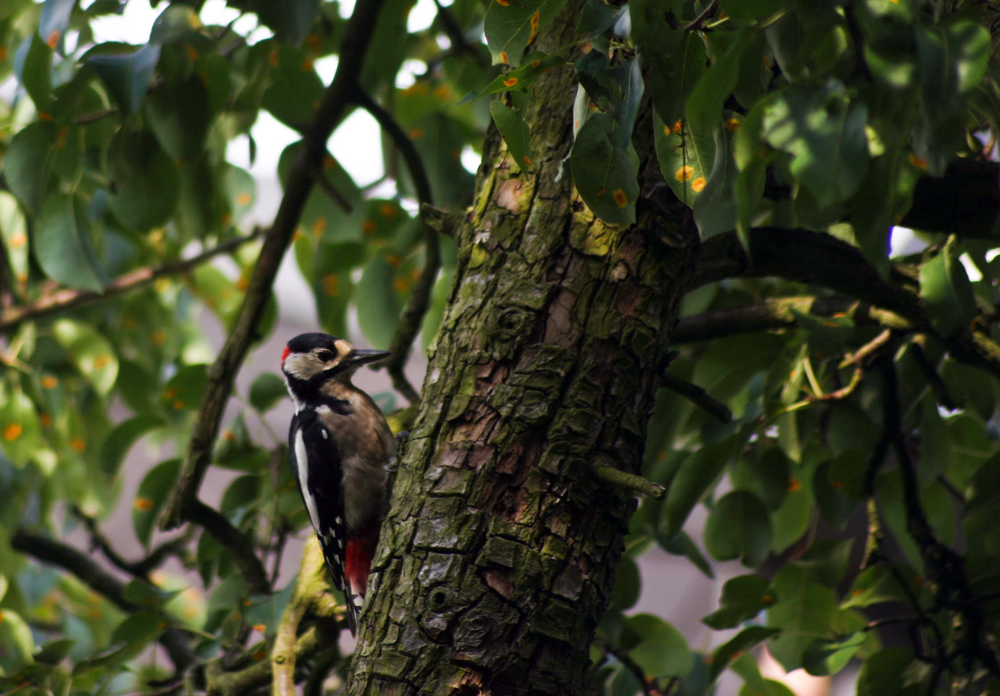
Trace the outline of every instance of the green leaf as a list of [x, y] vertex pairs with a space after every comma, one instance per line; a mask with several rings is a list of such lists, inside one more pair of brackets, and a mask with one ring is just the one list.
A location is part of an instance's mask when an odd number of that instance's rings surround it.
[[[907, 602], [907, 593], [893, 573], [883, 564], [876, 564], [865, 569], [856, 577], [846, 597], [840, 605], [842, 609], [851, 608], [861, 608], [883, 603], [896, 601]], [[912, 580], [916, 580], [915, 574], [908, 567], [902, 566], [898, 570], [906, 570], [913, 576]], [[916, 596], [916, 583], [912, 582], [911, 586]]]
[[140, 415], [119, 423], [109, 435], [102, 446], [100, 457], [101, 470], [109, 477], [114, 477], [117, 473], [128, 452], [139, 439], [150, 432], [166, 424], [161, 417], [153, 415]]
[[491, 115], [509, 150], [515, 164], [519, 170], [530, 171], [532, 166], [531, 159], [531, 132], [527, 124], [518, 112], [499, 101], [492, 101], [490, 106]]
[[286, 44], [270, 41], [258, 43], [254, 50], [266, 50], [271, 68], [270, 74], [271, 84], [264, 93], [261, 105], [280, 121], [293, 127], [303, 127], [309, 123], [323, 96], [324, 86], [313, 66], [313, 61], [305, 51]]
[[161, 148], [152, 133], [145, 131], [140, 133], [124, 133], [112, 143], [109, 163], [116, 190], [109, 200], [109, 207], [121, 224], [134, 231], [145, 231], [166, 223], [177, 207], [179, 191], [179, 174], [175, 164]]
[[615, 584], [610, 606], [619, 610], [625, 610], [633, 607], [638, 600], [641, 589], [641, 578], [638, 567], [633, 559], [629, 557], [623, 557], [616, 570]]
[[196, 364], [183, 367], [165, 384], [162, 396], [162, 402], [169, 411], [180, 411], [197, 407], [200, 402], [207, 380], [207, 366], [203, 364]]
[[698, 81], [686, 103], [685, 110], [689, 129], [699, 137], [708, 138], [720, 124], [723, 106], [737, 84], [741, 56], [755, 35], [757, 30], [739, 29], [732, 44], [722, 57], [716, 61]]
[[82, 374], [100, 395], [107, 395], [115, 383], [118, 372], [118, 358], [111, 344], [88, 324], [67, 319], [62, 319], [53, 323], [52, 328], [53, 335]]
[[655, 616], [648, 614], [641, 614], [627, 618], [626, 623], [627, 630], [641, 638], [640, 642], [629, 650], [629, 655], [642, 669], [647, 676], [655, 678], [670, 677], [686, 678], [691, 672], [694, 665], [693, 656], [687, 642], [679, 631], [670, 624]]
[[964, 266], [959, 259], [959, 253], [956, 240], [952, 237], [939, 254], [924, 263], [920, 269], [920, 296], [936, 329], [945, 336], [953, 336], [965, 330], [977, 313], [970, 282]]
[[149, 93], [145, 103], [145, 110], [150, 128], [155, 135], [163, 149], [173, 160], [183, 162], [193, 159], [202, 152], [212, 115], [208, 92], [202, 80], [194, 77], [182, 83], [169, 82], [158, 86]]
[[[736, 227], [737, 210], [734, 192], [735, 183], [738, 173], [733, 154], [734, 139], [731, 128], [738, 127], [739, 121], [735, 116], [726, 119], [726, 127], [719, 126], [714, 131], [714, 159], [707, 181], [702, 188], [693, 205], [693, 213], [702, 240], [724, 232], [730, 231]], [[696, 185], [696, 180], [691, 180], [692, 191]]]
[[734, 659], [763, 642], [780, 633], [780, 629], [757, 626], [749, 626], [714, 651], [710, 663], [710, 678], [713, 683], [730, 664]]
[[249, 401], [254, 408], [263, 413], [271, 409], [277, 402], [285, 397], [287, 393], [286, 387], [283, 379], [274, 373], [266, 372], [260, 374], [254, 381], [250, 388]]
[[277, 39], [287, 44], [298, 45], [309, 35], [317, 16], [320, 6], [320, 0], [286, 0], [280, 3], [276, 3], [271, 0], [252, 0], [252, 8], [257, 14], [261, 22], [273, 31]]
[[714, 579], [714, 573], [710, 564], [701, 551], [687, 533], [682, 531], [665, 543], [661, 542], [661, 546], [669, 553], [684, 556], [708, 578]]
[[865, 128], [869, 116], [864, 102], [853, 101], [826, 88], [793, 85], [771, 96], [763, 120], [763, 137], [774, 147], [790, 154], [789, 170], [810, 192], [821, 206], [826, 207], [851, 199], [858, 191], [865, 178], [870, 159]]
[[124, 115], [130, 115], [138, 111], [147, 92], [160, 55], [160, 46], [156, 44], [147, 44], [134, 52], [114, 55], [96, 54], [92, 51], [85, 59], [86, 63], [91, 66], [119, 105]]
[[54, 143], [45, 124], [32, 122], [13, 136], [2, 162], [5, 181], [9, 189], [29, 212], [38, 214], [48, 188], [50, 169]]
[[699, 32], [690, 32], [670, 27], [663, 19], [671, 4], [665, 0], [633, 0], [629, 5], [632, 22], [632, 34], [638, 48], [643, 63], [648, 69], [653, 104], [660, 119], [671, 126], [682, 119], [688, 98], [708, 68], [705, 44]]
[[34, 404], [29, 397], [18, 389], [6, 395], [6, 402], [0, 408], [0, 444], [7, 459], [18, 467], [23, 467], [42, 445], [41, 430]]
[[707, 551], [718, 560], [731, 560], [739, 558], [745, 566], [756, 568], [767, 558], [772, 541], [771, 524], [766, 506], [752, 492], [743, 490], [730, 492], [717, 502], [710, 512], [705, 529], [705, 543]]
[[71, 639], [60, 639], [50, 641], [43, 646], [35, 653], [34, 658], [36, 662], [52, 665], [57, 665], [69, 655], [76, 641]]
[[72, 12], [78, 0], [45, 0], [39, 21], [38, 32], [44, 41], [51, 45], [55, 46], [65, 34], [69, 26]]
[[0, 191], [0, 239], [3, 243], [10, 269], [17, 284], [23, 288], [28, 278], [29, 256], [28, 233], [27, 221], [21, 210], [16, 198], [8, 191]]
[[41, 210], [34, 236], [34, 252], [40, 266], [48, 277], [66, 286], [102, 293], [107, 277], [97, 259], [93, 244], [90, 220], [86, 201], [81, 197], [68, 194], [59, 194], [46, 200]]
[[34, 661], [34, 641], [31, 629], [21, 616], [11, 609], [0, 609], [0, 643], [5, 649], [0, 652], [0, 674], [13, 674]]
[[181, 459], [171, 459], [158, 464], [147, 473], [140, 484], [132, 506], [132, 520], [136, 535], [141, 544], [148, 548], [161, 509], [166, 499], [170, 493], [180, 470]]
[[127, 617], [115, 630], [111, 638], [112, 644], [126, 642], [130, 653], [137, 655], [148, 645], [158, 638], [165, 627], [162, 618], [157, 614], [150, 612], [138, 612]]
[[[307, 202], [297, 229], [301, 236], [330, 243], [364, 242], [361, 225], [366, 211], [361, 191], [350, 176], [329, 153], [324, 158], [323, 175], [353, 209], [352, 213], [345, 212], [342, 207], [316, 186]], [[291, 144], [282, 151], [278, 165], [279, 180], [285, 187], [292, 166], [302, 149], [302, 140]], [[315, 271], [311, 266], [308, 271], [300, 261], [300, 266], [307, 278], [312, 278]], [[315, 250], [310, 255], [315, 260]]]
[[706, 446], [691, 455], [684, 461], [671, 484], [663, 509], [662, 532], [664, 537], [669, 539], [680, 532], [691, 511], [724, 469], [734, 451], [736, 444], [735, 438], [729, 438], [720, 442]]
[[488, 7], [484, 20], [484, 31], [494, 64], [518, 66], [523, 52], [534, 40], [538, 31], [552, 21], [565, 4], [566, 0], [493, 0]]
[[703, 623], [717, 630], [737, 627], [740, 623], [754, 618], [762, 611], [773, 605], [775, 600], [769, 581], [761, 576], [751, 574], [732, 578], [724, 583], [720, 601], [720, 609], [702, 619]]
[[255, 504], [261, 497], [261, 477], [249, 474], [235, 478], [226, 490], [220, 503], [219, 511], [231, 519], [235, 525], [240, 525], [248, 508]]
[[52, 65], [53, 49], [36, 33], [27, 40], [28, 48], [20, 67], [18, 76], [39, 112], [47, 112], [52, 106]]
[[899, 647], [890, 647], [882, 650], [868, 657], [863, 663], [859, 672], [856, 687], [856, 696], [882, 696], [902, 694], [906, 685], [905, 674], [915, 661], [914, 655], [910, 649]]
[[562, 57], [554, 55], [547, 55], [541, 52], [535, 52], [528, 56], [520, 67], [500, 74], [489, 83], [487, 87], [474, 96], [483, 96], [511, 90], [524, 91], [534, 84], [542, 75], [557, 67], [564, 66], [566, 62]]
[[249, 172], [239, 167], [230, 165], [225, 168], [223, 176], [224, 186], [230, 202], [234, 222], [239, 222], [252, 212], [256, 201], [257, 188], [255, 179]]
[[826, 639], [814, 641], [806, 650], [803, 656], [803, 664], [806, 671], [815, 676], [832, 675], [841, 671], [863, 646], [869, 636], [865, 633], [860, 631], [839, 639]]
[[659, 164], [665, 180], [680, 200], [691, 207], [706, 184], [714, 164], [716, 144], [714, 136], [706, 138], [694, 135], [678, 121], [674, 126], [669, 126], [662, 121], [657, 113], [654, 113], [654, 141]]
[[639, 162], [635, 151], [630, 145], [626, 148], [616, 147], [613, 143], [617, 125], [613, 117], [602, 113], [592, 114], [579, 131], [570, 158], [570, 169], [578, 192], [595, 215], [610, 224], [627, 225], [635, 223], [635, 204], [639, 195], [637, 176]]
[[628, 13], [628, 6], [616, 7], [597, 0], [587, 0], [581, 10], [577, 24], [577, 31], [588, 35], [591, 40], [602, 34], [613, 26], [623, 14]]
[[766, 625], [782, 629], [782, 634], [770, 644], [769, 651], [787, 672], [803, 666], [803, 654], [817, 636], [833, 634], [833, 624], [838, 610], [834, 590], [810, 579], [803, 569], [794, 563], [781, 569], [774, 578], [774, 589], [778, 600], [768, 611]]
[[364, 268], [357, 287], [358, 297], [365, 298], [364, 311], [359, 312], [358, 318], [361, 329], [369, 343], [374, 346], [389, 346], [397, 326], [402, 306], [393, 287], [395, 272], [386, 254], [379, 254]]
[[253, 596], [244, 604], [243, 617], [247, 624], [256, 627], [263, 626], [265, 635], [272, 636], [276, 632], [278, 625], [287, 605], [294, 593], [296, 582], [294, 577], [282, 591], [266, 596]]

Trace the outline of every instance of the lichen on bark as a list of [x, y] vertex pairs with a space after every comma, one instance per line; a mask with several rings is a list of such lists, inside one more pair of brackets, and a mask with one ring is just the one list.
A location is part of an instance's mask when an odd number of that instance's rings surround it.
[[[405, 448], [375, 566], [377, 582], [364, 611], [359, 645], [353, 661], [349, 694], [577, 694], [587, 690], [590, 642], [609, 599], [635, 497], [595, 477], [592, 466], [598, 460], [631, 472], [639, 471], [648, 420], [696, 238], [689, 218], [662, 197], [667, 187], [657, 185], [658, 167], [643, 165], [645, 195], [633, 228], [616, 227], [597, 221], [575, 193], [563, 163], [572, 146], [571, 112], [576, 84], [571, 69], [547, 73], [523, 113], [531, 128], [535, 167], [529, 174], [513, 167], [495, 130], [488, 136], [470, 219], [456, 231], [460, 259], [443, 324], [430, 358], [420, 412]], [[572, 2], [536, 42], [541, 51], [571, 44], [580, 2]], [[652, 154], [652, 129], [648, 119], [638, 124], [637, 150]]]

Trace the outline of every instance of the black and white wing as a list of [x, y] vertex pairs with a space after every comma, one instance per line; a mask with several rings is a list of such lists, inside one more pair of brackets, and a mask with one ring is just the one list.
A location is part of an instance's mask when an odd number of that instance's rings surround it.
[[313, 528], [320, 542], [329, 571], [338, 590], [345, 591], [345, 555], [346, 537], [343, 518], [342, 470], [339, 450], [328, 428], [324, 425], [315, 409], [306, 408], [295, 414], [292, 421], [289, 436], [290, 460]]

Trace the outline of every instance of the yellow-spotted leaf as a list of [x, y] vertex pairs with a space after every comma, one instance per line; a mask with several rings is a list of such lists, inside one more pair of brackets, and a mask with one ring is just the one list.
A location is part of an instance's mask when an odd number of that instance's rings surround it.
[[207, 380], [207, 366], [203, 364], [188, 365], [180, 370], [165, 384], [161, 398], [161, 402], [167, 412], [176, 412], [192, 409], [198, 406]]
[[68, 319], [62, 319], [54, 323], [52, 327], [53, 335], [82, 374], [100, 394], [105, 395], [109, 393], [115, 382], [118, 372], [118, 359], [110, 343], [101, 335], [88, 325]]
[[271, 86], [264, 92], [262, 106], [280, 121], [294, 127], [302, 127], [310, 121], [323, 96], [323, 83], [315, 70], [311, 56], [301, 49], [274, 41], [263, 41], [255, 46], [254, 51], [267, 51], [267, 63], [270, 67]]
[[41, 430], [34, 404], [25, 394], [18, 389], [9, 394], [5, 403], [0, 409], [0, 446], [8, 459], [17, 466], [24, 466], [41, 445]]
[[161, 508], [166, 498], [171, 491], [180, 469], [181, 459], [173, 459], [162, 462], [149, 471], [140, 484], [132, 505], [132, 517], [134, 529], [137, 537], [144, 547], [148, 547]]
[[0, 191], [0, 234], [10, 266], [19, 289], [23, 290], [28, 277], [29, 256], [28, 231], [26, 219], [13, 195], [7, 191]]
[[564, 6], [566, 0], [493, 0], [487, 10], [484, 22], [484, 32], [495, 64], [518, 66], [523, 52], [534, 40], [540, 28], [546, 26]]
[[679, 119], [673, 124], [666, 124], [660, 119], [659, 114], [654, 112], [654, 135], [656, 151], [661, 170], [665, 180], [680, 200], [692, 208], [698, 195], [706, 186], [715, 158], [715, 140], [711, 137], [694, 136]]
[[574, 182], [580, 195], [596, 216], [609, 223], [623, 225], [633, 224], [635, 220], [635, 205], [639, 195], [639, 187], [637, 179], [638, 159], [635, 151], [630, 145], [624, 148], [616, 146], [613, 139], [617, 126], [614, 118], [607, 114], [597, 113], [589, 118], [578, 133], [570, 159], [570, 166]]

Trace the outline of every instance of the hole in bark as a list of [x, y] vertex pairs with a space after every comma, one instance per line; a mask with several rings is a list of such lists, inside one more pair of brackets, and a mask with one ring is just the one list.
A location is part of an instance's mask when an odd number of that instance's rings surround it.
[[447, 599], [447, 595], [443, 592], [439, 591], [434, 593], [432, 597], [432, 601], [436, 607], [440, 607], [444, 605]]

